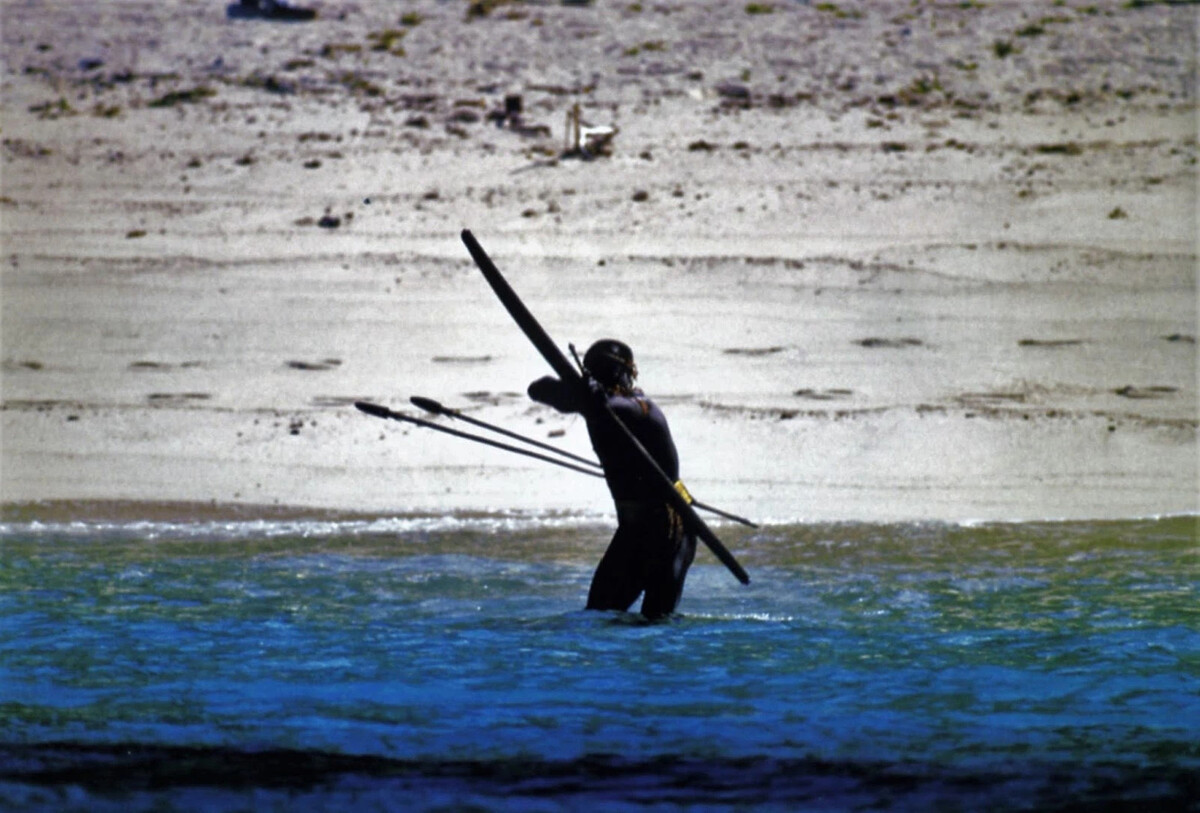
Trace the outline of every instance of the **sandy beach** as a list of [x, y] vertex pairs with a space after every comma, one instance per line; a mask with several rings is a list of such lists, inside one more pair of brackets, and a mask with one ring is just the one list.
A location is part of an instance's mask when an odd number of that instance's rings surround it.
[[[227, 16], [225, 3], [3, 0], [0, 198], [0, 499], [6, 504], [167, 503], [374, 512], [610, 511], [601, 482], [355, 411], [358, 398], [406, 410], [416, 394], [583, 454], [589, 452], [583, 421], [532, 404], [524, 387], [549, 370], [486, 287], [458, 236], [470, 227], [552, 336], [564, 345], [615, 335], [635, 348], [643, 386], [669, 416], [690, 490], [704, 501], [763, 521], [966, 520], [1135, 517], [1200, 511], [1197, 445], [1197, 5], [1128, 2], [760, 3], [313, 2], [319, 18], [298, 24]], [[589, 124], [617, 128], [606, 155], [572, 155], [565, 121], [576, 104]], [[520, 97], [520, 119], [504, 115], [506, 97]]]

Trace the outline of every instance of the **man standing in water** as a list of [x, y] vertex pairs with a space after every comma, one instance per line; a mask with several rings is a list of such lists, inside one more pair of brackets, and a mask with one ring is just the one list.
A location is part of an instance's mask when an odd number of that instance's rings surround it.
[[672, 481], [678, 483], [679, 460], [664, 414], [635, 384], [637, 370], [631, 349], [620, 341], [605, 339], [593, 343], [583, 358], [585, 390], [580, 391], [551, 376], [536, 380], [527, 388], [531, 398], [565, 413], [583, 414], [594, 449], [599, 458], [617, 511], [618, 528], [594, 574], [587, 601], [587, 609], [626, 611], [643, 592], [641, 613], [651, 620], [672, 614], [680, 600], [686, 575], [695, 555], [696, 537], [685, 530], [681, 517], [669, 504], [654, 496], [655, 490], [647, 465], [617, 427], [599, 417], [607, 404], [618, 419], [628, 428]]

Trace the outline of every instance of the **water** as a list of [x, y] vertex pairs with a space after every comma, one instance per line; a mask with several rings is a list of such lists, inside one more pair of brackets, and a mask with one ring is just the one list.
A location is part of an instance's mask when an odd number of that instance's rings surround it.
[[21, 520], [0, 525], [0, 806], [26, 810], [256, 809], [513, 810], [610, 809], [1076, 809], [1150, 805], [1159, 810], [1200, 809], [1200, 575], [1195, 517], [1102, 523], [776, 526], [752, 533], [720, 529], [754, 580], [744, 588], [702, 550], [676, 618], [651, 625], [633, 615], [581, 612], [591, 571], [608, 538], [606, 524], [571, 518], [435, 517], [397, 519], [43, 523]]

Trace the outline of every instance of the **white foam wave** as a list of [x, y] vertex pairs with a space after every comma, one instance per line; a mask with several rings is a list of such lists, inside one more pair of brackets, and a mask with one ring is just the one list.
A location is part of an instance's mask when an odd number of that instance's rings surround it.
[[519, 532], [537, 529], [548, 530], [584, 527], [605, 521], [600, 515], [570, 514], [513, 513], [500, 515], [468, 516], [456, 515], [404, 516], [331, 520], [309, 519], [207, 520], [190, 522], [184, 521], [112, 520], [55, 522], [36, 521], [0, 523], [0, 537], [135, 538], [148, 541], [161, 539], [182, 540], [192, 539], [255, 540], [286, 538], [321, 539], [466, 532], [486, 534]]

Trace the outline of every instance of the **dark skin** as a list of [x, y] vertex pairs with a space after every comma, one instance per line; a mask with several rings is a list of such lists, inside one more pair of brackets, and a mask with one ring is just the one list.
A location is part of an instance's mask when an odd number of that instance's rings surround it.
[[589, 378], [586, 391], [573, 390], [558, 379], [547, 376], [530, 384], [529, 396], [562, 412], [584, 415], [593, 447], [602, 465], [617, 510], [618, 528], [595, 572], [589, 592], [587, 609], [626, 611], [643, 594], [641, 614], [653, 620], [673, 613], [680, 599], [686, 574], [695, 554], [696, 537], [685, 532], [682, 520], [670, 506], [654, 496], [653, 482], [644, 462], [614, 426], [598, 417], [606, 404], [633, 434], [672, 480], [678, 480], [679, 460], [667, 422], [661, 410], [640, 391], [627, 384], [605, 386]]

